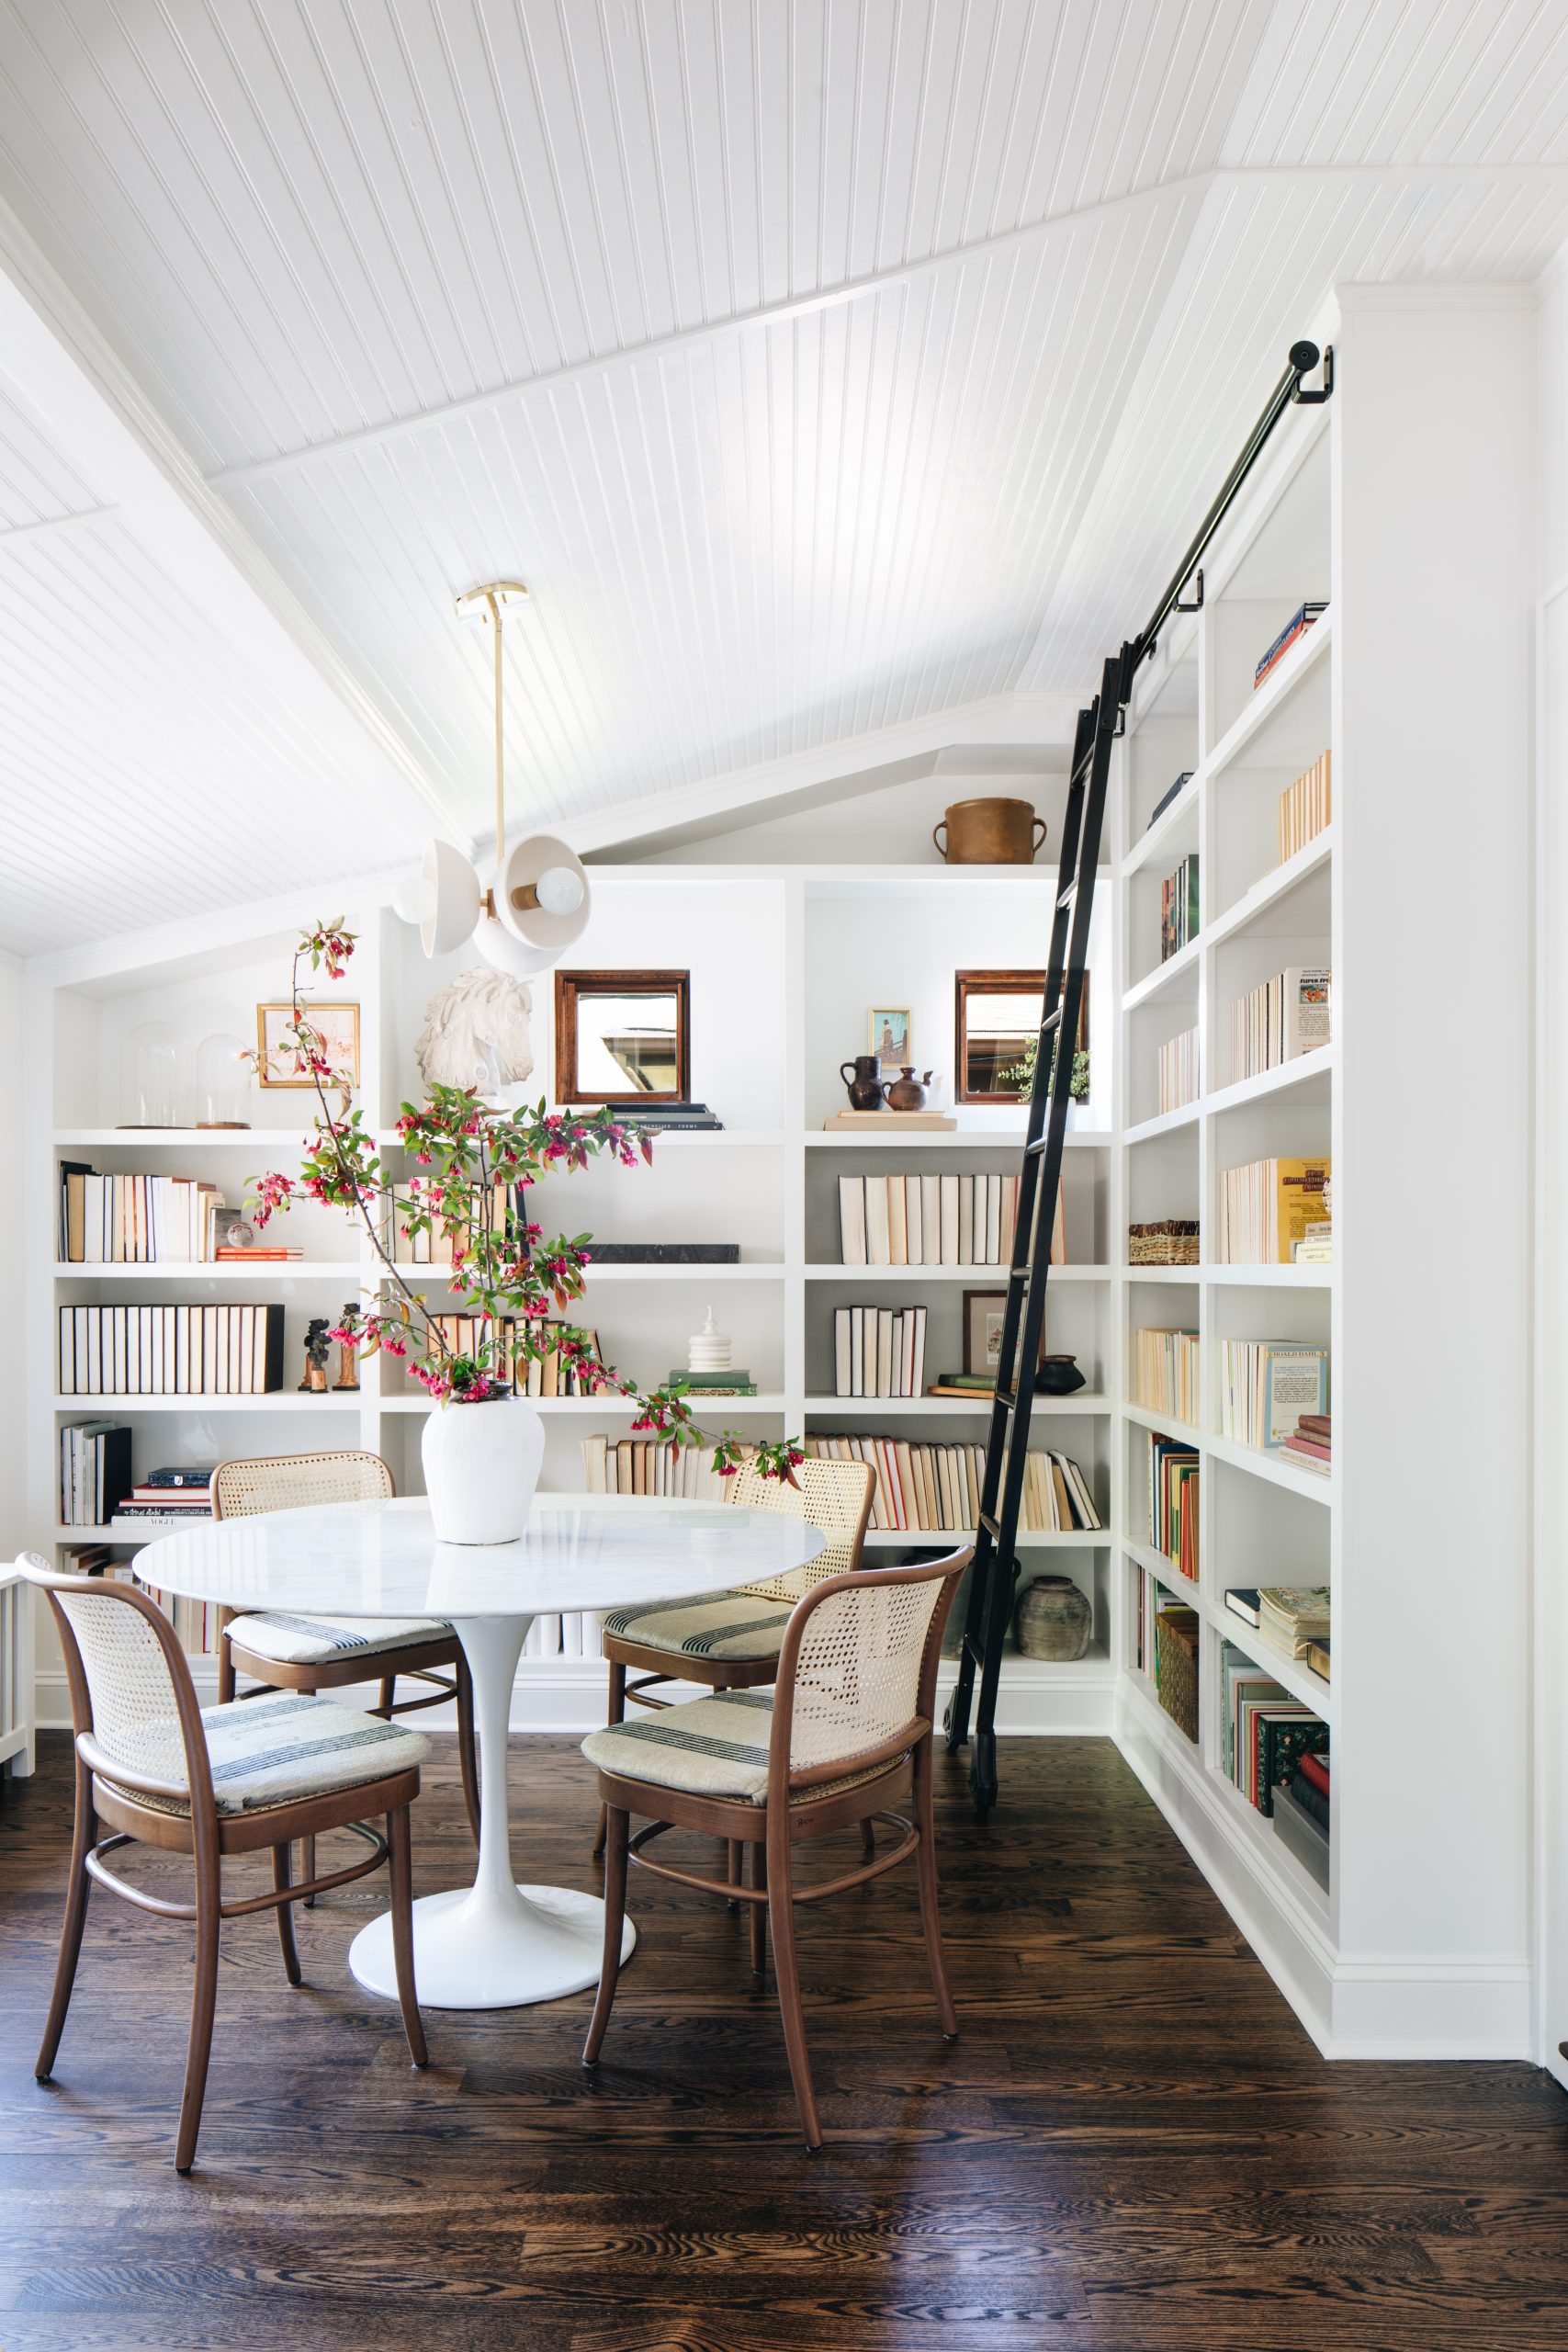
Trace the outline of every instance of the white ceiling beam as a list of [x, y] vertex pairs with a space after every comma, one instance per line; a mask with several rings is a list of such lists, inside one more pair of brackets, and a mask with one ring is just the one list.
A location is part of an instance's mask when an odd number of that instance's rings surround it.
[[101, 514], [115, 514], [314, 742], [327, 766], [363, 798], [367, 824], [431, 827], [467, 847], [468, 831], [435, 782], [244, 532], [230, 506], [210, 490], [192, 459], [9, 208], [0, 203], [0, 373], [107, 503]]
[[510, 382], [215, 470], [206, 481], [216, 490], [232, 489], [334, 456], [358, 451], [508, 406], [537, 393], [550, 393], [632, 367], [682, 354], [734, 334], [788, 323], [914, 283], [966, 262], [998, 260], [1073, 229], [1193, 191], [1204, 196], [1217, 187], [1259, 185], [1314, 187], [1341, 183], [1424, 189], [1481, 185], [1568, 189], [1568, 165], [1529, 164], [1493, 165], [1382, 164], [1221, 166], [1151, 183], [1136, 190], [1045, 216], [1042, 220], [842, 281], [833, 287], [791, 297], [563, 364]]

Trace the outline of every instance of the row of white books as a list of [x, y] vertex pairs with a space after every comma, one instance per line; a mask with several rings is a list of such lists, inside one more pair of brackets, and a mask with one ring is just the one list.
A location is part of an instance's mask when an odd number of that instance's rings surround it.
[[869, 1306], [838, 1307], [834, 1316], [835, 1393], [841, 1397], [918, 1397], [924, 1392], [927, 1307], [919, 1306], [898, 1311]]
[[[859, 1433], [844, 1435], [807, 1435], [804, 1447], [811, 1457], [867, 1463], [876, 1474], [871, 1523], [874, 1529], [904, 1532], [966, 1532], [976, 1527], [985, 1472], [985, 1447], [968, 1444], [925, 1444]], [[1021, 1530], [1034, 1532], [1095, 1531], [1102, 1525], [1083, 1474], [1067, 1454], [1032, 1449], [1027, 1458], [1020, 1519]]]
[[61, 1170], [59, 1257], [62, 1261], [91, 1264], [102, 1263], [212, 1261], [218, 1243], [217, 1213], [228, 1207], [223, 1193], [209, 1182], [147, 1173], [97, 1171], [68, 1166]]
[[1331, 822], [1331, 752], [1326, 749], [1307, 771], [1284, 790], [1279, 800], [1279, 860], [1282, 865]]
[[59, 1388], [62, 1395], [231, 1395], [268, 1393], [282, 1385], [284, 1308], [276, 1304], [63, 1306], [59, 1308]]
[[1322, 1415], [1329, 1411], [1329, 1350], [1320, 1345], [1269, 1340], [1227, 1340], [1223, 1343], [1220, 1415], [1221, 1435], [1244, 1444], [1269, 1450], [1279, 1449], [1294, 1431], [1301, 1414]]
[[1231, 1006], [1231, 1077], [1233, 1082], [1258, 1075], [1328, 1044], [1331, 1034], [1331, 970], [1327, 967], [1291, 967], [1266, 979]]
[[[446, 1230], [446, 1216], [437, 1209], [431, 1230], [407, 1231], [407, 1216], [413, 1199], [412, 1193], [395, 1195], [389, 1210], [391, 1248], [394, 1263], [452, 1265], [456, 1242], [466, 1249], [469, 1228], [482, 1228], [484, 1204], [483, 1187], [470, 1185], [466, 1217], [457, 1221], [456, 1237]], [[526, 1188], [494, 1179], [490, 1212], [490, 1227], [497, 1236], [520, 1227], [526, 1215]]]
[[[841, 1263], [848, 1265], [998, 1265], [1007, 1261], [1016, 1221], [1018, 1180], [1017, 1175], [943, 1174], [844, 1176], [839, 1180]], [[1060, 1189], [1050, 1262], [1066, 1262], [1065, 1214]]]
[[1134, 1332], [1133, 1366], [1133, 1400], [1151, 1410], [1168, 1415], [1190, 1426], [1196, 1426], [1200, 1416], [1199, 1336], [1195, 1330], [1177, 1329], [1139, 1329]]
[[1325, 1191], [1331, 1180], [1331, 1160], [1324, 1159], [1270, 1159], [1221, 1170], [1218, 1263], [1292, 1263], [1296, 1245], [1329, 1223]]
[[522, 1654], [525, 1658], [599, 1658], [602, 1654], [603, 1612], [588, 1611], [550, 1612], [535, 1618], [525, 1638]]
[[[492, 1349], [491, 1372], [497, 1385], [510, 1382], [513, 1392], [535, 1399], [590, 1396], [600, 1393], [592, 1380], [580, 1372], [576, 1359], [562, 1360], [552, 1342], [542, 1358], [513, 1356], [518, 1317], [498, 1318], [465, 1313], [433, 1315], [430, 1319], [454, 1353], [471, 1356], [481, 1345]], [[589, 1329], [584, 1335], [592, 1362], [600, 1361], [597, 1333]], [[531, 1329], [549, 1340], [558, 1325], [547, 1323]]]
[[1196, 1102], [1200, 1090], [1199, 1031], [1195, 1026], [1168, 1040], [1158, 1047], [1158, 1114], [1163, 1115]]
[[[677, 1454], [670, 1446], [650, 1439], [611, 1440], [602, 1435], [582, 1440], [581, 1450], [586, 1488], [589, 1493], [655, 1496], [686, 1500], [725, 1501], [730, 1482], [713, 1471], [707, 1456], [696, 1446], [682, 1446]], [[741, 1458], [748, 1458], [754, 1448], [741, 1448]]]

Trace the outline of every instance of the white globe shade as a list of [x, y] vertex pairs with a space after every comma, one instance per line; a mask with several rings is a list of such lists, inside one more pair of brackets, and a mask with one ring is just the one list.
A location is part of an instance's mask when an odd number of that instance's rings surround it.
[[[588, 873], [567, 842], [554, 836], [534, 835], [521, 840], [506, 855], [494, 889], [496, 915], [509, 933], [529, 948], [543, 951], [545, 962], [555, 961], [578, 941], [586, 928], [592, 910]], [[531, 897], [535, 903], [520, 904], [518, 900]], [[548, 877], [548, 897], [543, 885]]]
[[481, 916], [472, 931], [472, 943], [483, 959], [493, 967], [524, 980], [547, 968], [554, 959], [554, 950], [533, 948], [516, 938], [491, 916]]

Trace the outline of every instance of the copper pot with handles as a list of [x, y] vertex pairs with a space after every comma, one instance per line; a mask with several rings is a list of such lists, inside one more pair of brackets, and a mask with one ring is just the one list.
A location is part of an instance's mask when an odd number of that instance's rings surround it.
[[1001, 797], [983, 797], [951, 804], [932, 832], [933, 844], [949, 864], [1032, 864], [1049, 830], [1029, 802]]

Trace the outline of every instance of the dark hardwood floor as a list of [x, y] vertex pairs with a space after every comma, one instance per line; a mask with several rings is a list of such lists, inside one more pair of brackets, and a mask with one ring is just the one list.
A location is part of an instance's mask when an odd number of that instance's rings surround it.
[[[431, 2071], [411, 2072], [395, 2009], [361, 1993], [345, 1972], [349, 1937], [383, 1898], [378, 1878], [299, 1915], [305, 1987], [287, 1986], [270, 1917], [228, 1927], [206, 2120], [196, 2171], [182, 2182], [169, 2165], [187, 2027], [190, 1937], [96, 1893], [56, 2082], [40, 2088], [31, 2073], [55, 1946], [70, 1804], [66, 1740], [49, 1738], [39, 1774], [0, 1796], [0, 2352], [1517, 2352], [1568, 2343], [1568, 2098], [1528, 2066], [1324, 2064], [1108, 1741], [1005, 1743], [1002, 1806], [984, 1831], [967, 1816], [962, 1763], [942, 1759], [939, 1779], [948, 1953], [964, 2032], [951, 2049], [939, 2037], [919, 1954], [912, 1872], [802, 1916], [802, 1972], [829, 2146], [814, 2159], [800, 2145], [775, 2008], [747, 1969], [744, 1917], [640, 1875], [632, 1887], [642, 1947], [626, 1972], [598, 2078], [578, 2065], [591, 1997], [488, 2016], [430, 2013]], [[517, 1740], [511, 1763], [529, 1826], [515, 1842], [520, 1876], [592, 1883], [592, 1783], [574, 1741]], [[460, 1881], [470, 1860], [450, 1742], [442, 1744], [415, 1820], [415, 1893]]]

